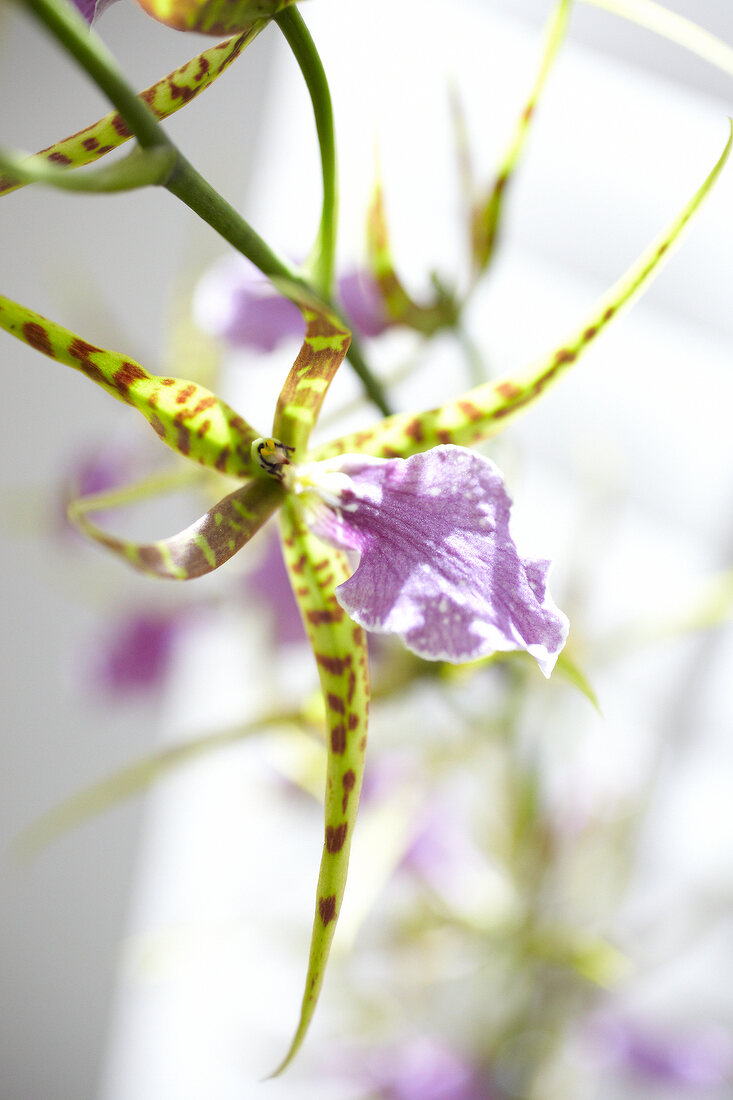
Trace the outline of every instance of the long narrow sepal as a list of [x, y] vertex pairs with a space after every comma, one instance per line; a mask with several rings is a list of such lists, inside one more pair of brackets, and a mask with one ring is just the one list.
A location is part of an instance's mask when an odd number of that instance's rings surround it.
[[[274, 436], [297, 453], [302, 452], [306, 446], [311, 431], [315, 424], [327, 391], [350, 345], [351, 335], [340, 320], [323, 306], [303, 299], [293, 294], [293, 299], [301, 310], [306, 324], [304, 341], [279, 395], [273, 426]], [[289, 297], [292, 288], [287, 288]]]
[[520, 116], [510, 143], [502, 159], [493, 185], [485, 197], [476, 202], [473, 212], [471, 232], [472, 254], [474, 269], [478, 275], [487, 265], [493, 252], [500, 221], [507, 185], [518, 163], [525, 145], [536, 106], [565, 34], [570, 14], [571, 0], [559, 0], [546, 25], [541, 61], [534, 85]]
[[377, 179], [367, 217], [367, 257], [370, 270], [380, 289], [387, 313], [392, 321], [410, 327], [429, 337], [440, 328], [454, 325], [456, 318], [456, 303], [447, 295], [437, 293], [435, 302], [428, 305], [419, 304], [409, 295], [397, 273], [391, 249], [382, 183]]
[[582, 0], [586, 4], [600, 8], [637, 24], [668, 39], [695, 54], [728, 74], [733, 76], [733, 48], [715, 35], [679, 14], [652, 0]]
[[731, 134], [719, 159], [700, 187], [675, 218], [608, 292], [602, 296], [584, 322], [555, 350], [516, 375], [478, 386], [440, 407], [416, 415], [399, 413], [370, 428], [345, 437], [313, 450], [312, 460], [322, 460], [339, 454], [366, 453], [376, 457], [406, 457], [440, 444], [469, 445], [498, 434], [515, 417], [534, 403], [577, 362], [583, 353], [615, 316], [643, 292], [680, 240], [681, 234], [708, 194], [728, 159], [733, 141], [733, 121]]
[[316, 1006], [345, 889], [351, 843], [363, 776], [369, 694], [366, 638], [363, 630], [349, 619], [334, 597], [334, 588], [348, 578], [350, 571], [343, 555], [322, 542], [308, 530], [297, 503], [288, 499], [281, 512], [284, 555], [318, 667], [326, 710], [328, 746], [325, 803], [325, 837], [318, 882], [316, 907], [305, 988], [297, 1029], [288, 1052], [274, 1074], [282, 1072], [294, 1057], [303, 1042]]
[[[222, 74], [256, 36], [264, 24], [261, 20], [249, 33], [228, 39], [204, 51], [139, 94], [139, 98], [145, 101], [158, 119], [165, 119], [193, 100]], [[77, 168], [92, 163], [126, 142], [131, 136], [131, 130], [117, 112], [112, 112], [76, 133], [57, 142], [26, 159], [24, 166], [30, 173], [36, 166], [49, 165], [59, 168]], [[31, 180], [3, 168], [0, 177], [0, 196], [22, 187]]]
[[119, 500], [119, 492], [97, 494], [72, 501], [67, 509], [70, 520], [82, 533], [123, 559], [137, 570], [165, 579], [188, 580], [210, 573], [225, 563], [249, 541], [283, 500], [283, 491], [276, 480], [255, 478], [221, 500], [196, 521], [175, 536], [146, 544], [137, 543], [114, 536], [102, 530], [88, 519], [89, 513], [106, 509]]
[[147, 186], [165, 184], [179, 156], [174, 148], [167, 146], [163, 148], [135, 149], [123, 159], [83, 173], [70, 172], [68, 168], [58, 167], [43, 161], [30, 162], [34, 159], [0, 147], [0, 171], [24, 184], [38, 183], [69, 191], [103, 193], [127, 191]]
[[80, 371], [114, 397], [138, 409], [165, 443], [178, 453], [205, 466], [236, 477], [248, 477], [254, 470], [250, 452], [251, 444], [259, 435], [234, 410], [205, 388], [189, 381], [152, 375], [136, 362], [118, 353], [92, 345], [54, 322], [0, 295], [0, 326], [22, 341], [51, 358]]

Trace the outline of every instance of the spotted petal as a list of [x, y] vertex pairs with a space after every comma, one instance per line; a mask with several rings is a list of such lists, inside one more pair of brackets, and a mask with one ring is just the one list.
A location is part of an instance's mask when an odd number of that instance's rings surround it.
[[337, 454], [367, 453], [381, 457], [408, 456], [439, 444], [469, 445], [497, 434], [529, 407], [570, 370], [614, 318], [643, 292], [679, 243], [684, 231], [710, 192], [729, 156], [733, 142], [733, 125], [731, 121], [731, 134], [718, 160], [702, 184], [667, 227], [658, 235], [618, 281], [598, 301], [583, 321], [558, 348], [514, 375], [479, 385], [439, 407], [419, 414], [401, 413], [387, 418], [375, 426], [314, 449], [312, 458], [320, 461]]
[[490, 460], [460, 447], [442, 446], [408, 459], [381, 460], [351, 455], [325, 465], [320, 474], [321, 490], [311, 523], [316, 533], [339, 546], [361, 553], [359, 565], [352, 577], [336, 589], [336, 598], [352, 618], [369, 631], [397, 633], [409, 648], [424, 658], [459, 663], [476, 660], [496, 651], [527, 650], [548, 677], [567, 638], [568, 620], [555, 606], [547, 589], [548, 561], [521, 558], [509, 532], [511, 503], [500, 472]]
[[205, 466], [236, 477], [246, 477], [252, 472], [251, 443], [260, 435], [231, 408], [208, 390], [192, 382], [153, 375], [136, 362], [118, 353], [92, 345], [54, 322], [0, 295], [0, 327], [49, 357], [80, 371], [114, 397], [138, 409], [165, 443], [180, 454]]
[[[189, 103], [216, 80], [254, 39], [265, 24], [261, 20], [248, 33], [233, 37], [205, 50], [140, 93], [139, 98], [145, 101], [155, 116], [162, 121]], [[131, 138], [130, 128], [117, 112], [112, 112], [77, 132], [28, 157], [25, 163], [28, 169], [48, 165], [72, 169], [93, 163]], [[25, 185], [28, 180], [10, 173], [0, 173], [0, 196]]]
[[283, 494], [279, 483], [273, 479], [255, 478], [221, 500], [195, 522], [174, 536], [147, 544], [132, 542], [105, 532], [87, 518], [88, 513], [105, 509], [125, 492], [104, 493], [74, 501], [68, 507], [69, 520], [84, 534], [119, 556], [140, 571], [165, 579], [188, 580], [207, 574], [223, 565], [248, 542], [282, 502]]

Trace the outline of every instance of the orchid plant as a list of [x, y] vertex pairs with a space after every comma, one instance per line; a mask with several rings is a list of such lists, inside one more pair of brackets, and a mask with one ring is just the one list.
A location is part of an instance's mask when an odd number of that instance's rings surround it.
[[[25, 6], [90, 75], [113, 104], [113, 113], [27, 159], [7, 151], [0, 153], [0, 195], [30, 183], [95, 193], [160, 185], [182, 201], [264, 274], [278, 295], [299, 311], [306, 330], [301, 349], [284, 379], [269, 435], [197, 382], [154, 374], [124, 354], [98, 347], [24, 306], [0, 296], [0, 326], [39, 352], [80, 372], [115, 398], [140, 411], [164, 444], [199, 467], [240, 483], [184, 530], [167, 539], [139, 544], [107, 533], [89, 516], [161, 487], [155, 483], [79, 498], [71, 503], [69, 515], [83, 533], [139, 571], [165, 579], [190, 580], [215, 570], [239, 552], [274, 513], [279, 511], [284, 559], [318, 668], [327, 734], [324, 841], [305, 989], [297, 1030], [278, 1072], [297, 1054], [315, 1010], [341, 906], [365, 765], [369, 680], [366, 632], [394, 635], [422, 659], [460, 664], [525, 650], [549, 677], [565, 645], [570, 624], [549, 595], [549, 561], [523, 557], [510, 532], [511, 500], [498, 466], [472, 448], [499, 433], [571, 370], [615, 316], [645, 289], [710, 191], [730, 154], [731, 138], [696, 193], [560, 345], [516, 375], [484, 382], [436, 408], [393, 413], [380, 378], [372, 371], [344, 306], [345, 288], [334, 291], [337, 203], [335, 141], [327, 81], [312, 39], [293, 0], [140, 0], [151, 16], [178, 30], [229, 36], [136, 96], [99, 39], [87, 27], [107, 5], [78, 0], [78, 12], [63, 0], [24, 0]], [[159, 124], [210, 86], [272, 19], [282, 31], [301, 67], [313, 103], [323, 170], [323, 208], [314, 246], [306, 263], [298, 269], [278, 255], [190, 164]], [[433, 301], [418, 304], [404, 287], [393, 260], [381, 185], [377, 184], [368, 217], [369, 267], [384, 325], [407, 326], [426, 337], [456, 326], [470, 294], [492, 258], [506, 189], [521, 155], [538, 100], [564, 35], [572, 3], [559, 0], [548, 25], [539, 73], [493, 185], [481, 190], [465, 172], [472, 268], [462, 296], [436, 285]], [[312, 448], [308, 445], [328, 389], [347, 359], [383, 419], [375, 425]], [[133, 137], [133, 152], [110, 166], [77, 173]]]

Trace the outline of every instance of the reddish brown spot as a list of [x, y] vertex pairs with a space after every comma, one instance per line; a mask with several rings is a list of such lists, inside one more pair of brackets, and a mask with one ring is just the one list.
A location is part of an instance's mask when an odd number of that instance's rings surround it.
[[126, 122], [116, 113], [111, 119], [111, 123], [116, 132], [122, 137], [125, 138], [129, 137], [131, 133], [130, 129]]
[[[364, 634], [363, 628], [359, 626], [354, 626], [352, 633], [352, 637], [355, 644], [359, 647], [363, 647], [365, 639]], [[363, 664], [363, 657], [362, 662]]]
[[[572, 349], [564, 348], [559, 350], [555, 355], [554, 360], [556, 364], [573, 363], [577, 357], [577, 351]], [[543, 377], [543, 383], [549, 376], [549, 372]]]
[[329, 559], [326, 558], [314, 564], [312, 567], [314, 571], [319, 571], [324, 568], [328, 566], [330, 563]]
[[330, 826], [326, 826], [326, 848], [329, 853], [336, 853], [340, 851], [344, 844], [348, 828], [348, 824], [345, 822], [336, 827]]
[[230, 427], [241, 434], [247, 435], [247, 424], [240, 416], [234, 415], [229, 420]]
[[179, 425], [177, 431], [177, 445], [179, 452], [185, 456], [187, 456], [190, 452], [191, 443], [189, 430], [183, 425]]
[[608, 321], [612, 318], [615, 312], [615, 306], [608, 306], [603, 315], [603, 320]]
[[353, 731], [358, 727], [359, 723], [359, 716], [353, 713], [348, 716], [348, 727], [349, 731]]
[[511, 381], [508, 381], [497, 384], [495, 388], [496, 392], [499, 396], [508, 400], [512, 400], [520, 396], [522, 392], [521, 388]]
[[173, 101], [180, 99], [184, 105], [189, 102], [197, 93], [196, 89], [186, 85], [178, 85], [171, 79], [167, 81]]
[[598, 326], [592, 325], [585, 330], [583, 334], [583, 339], [587, 342], [593, 339], [596, 335], [598, 331]]
[[28, 344], [38, 351], [50, 357], [55, 358], [54, 354], [47, 331], [38, 322], [26, 322], [22, 328], [24, 338]]
[[82, 144], [84, 148], [88, 151], [93, 151], [99, 147], [99, 141], [94, 137], [90, 137], [83, 140]]
[[178, 391], [176, 398], [176, 404], [184, 404], [196, 391], [196, 386], [193, 384], [188, 384]]
[[202, 55], [199, 58], [199, 69], [195, 77], [198, 82], [204, 77], [209, 70], [210, 66], [209, 60]]
[[353, 671], [349, 673], [349, 680], [347, 696], [347, 700], [350, 705], [354, 696], [356, 685], [356, 677]]
[[660, 257], [666, 252], [669, 246], [669, 242], [665, 241], [658, 247], [657, 252], [657, 256]]
[[345, 658], [332, 657], [321, 654], [316, 654], [316, 659], [319, 666], [329, 673], [335, 676], [341, 676], [352, 661], [351, 654]]
[[155, 431], [162, 439], [166, 439], [166, 431], [165, 427], [157, 415], [153, 415], [148, 420]]
[[291, 565], [291, 570], [294, 574], [299, 575], [303, 573], [305, 566], [307, 562], [307, 557], [305, 554], [301, 554], [296, 562]]
[[229, 447], [224, 447], [220, 452], [215, 462], [215, 468], [221, 472], [225, 472], [230, 452]]
[[420, 420], [417, 416], [405, 427], [405, 433], [408, 437], [413, 439], [418, 443], [423, 441], [424, 437], [423, 428]]
[[329, 693], [327, 697], [327, 701], [330, 708], [336, 713], [344, 715], [345, 711], [345, 705], [343, 700], [339, 696], [332, 693]]
[[332, 610], [315, 610], [307, 612], [307, 619], [311, 624], [315, 626], [341, 622], [344, 615], [343, 609], [339, 608]]
[[211, 421], [209, 419], [205, 419], [197, 430], [197, 435], [200, 439], [207, 433], [211, 425]]
[[465, 415], [467, 419], [473, 422], [483, 418], [483, 413], [470, 401], [463, 400], [457, 402], [458, 409]]
[[335, 918], [336, 912], [336, 899], [335, 895], [319, 898], [318, 907], [320, 917], [324, 926], [327, 926], [329, 922]]
[[331, 748], [334, 753], [338, 755], [343, 754], [346, 748], [346, 728], [343, 722], [334, 726], [331, 730]]
[[100, 146], [96, 153], [100, 156], [102, 156], [114, 150], [117, 147], [114, 145], [107, 145], [103, 146]]
[[163, 386], [171, 386], [176, 384], [176, 379], [172, 378], [161, 378], [159, 383]]
[[65, 154], [55, 151], [48, 155], [47, 159], [55, 163], [65, 166], [72, 165], [72, 159]]
[[342, 787], [344, 792], [342, 802], [342, 809], [345, 814], [348, 803], [350, 794], [354, 787], [356, 782], [356, 777], [353, 770], [349, 769], [342, 778]]
[[524, 109], [522, 117], [524, 122], [527, 123], [529, 122], [532, 116], [534, 109], [534, 103], [528, 103]]
[[130, 385], [136, 381], [143, 380], [149, 377], [146, 371], [137, 364], [132, 362], [125, 361], [119, 369], [113, 374], [113, 380], [116, 387], [122, 396], [126, 398]]
[[439, 430], [436, 432], [436, 436], [440, 444], [450, 444], [452, 441], [452, 436], [450, 431], [446, 430]]
[[216, 404], [217, 398], [213, 395], [209, 397], [201, 399], [194, 408], [188, 415], [193, 417], [198, 415], [207, 409]]
[[367, 739], [366, 735], [361, 738], [359, 745], [360, 750], [363, 752], [365, 751], [367, 743]]
[[304, 598], [309, 595], [310, 590], [308, 586], [300, 586], [296, 589], [296, 593], [299, 597]]

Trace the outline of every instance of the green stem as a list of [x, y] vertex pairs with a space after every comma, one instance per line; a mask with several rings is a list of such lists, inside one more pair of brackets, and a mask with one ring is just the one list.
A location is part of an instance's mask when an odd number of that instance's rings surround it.
[[24, 4], [79, 63], [117, 109], [143, 148], [172, 144], [147, 105], [128, 84], [112, 55], [70, 3], [62, 3], [57, 0], [23, 0]]
[[338, 198], [336, 176], [336, 156], [333, 111], [330, 92], [325, 72], [314, 42], [299, 11], [292, 5], [274, 17], [299, 65], [311, 98], [320, 150], [323, 186], [323, 202], [321, 220], [312, 258], [312, 272], [314, 285], [324, 297], [331, 299], [333, 289], [338, 207]]

